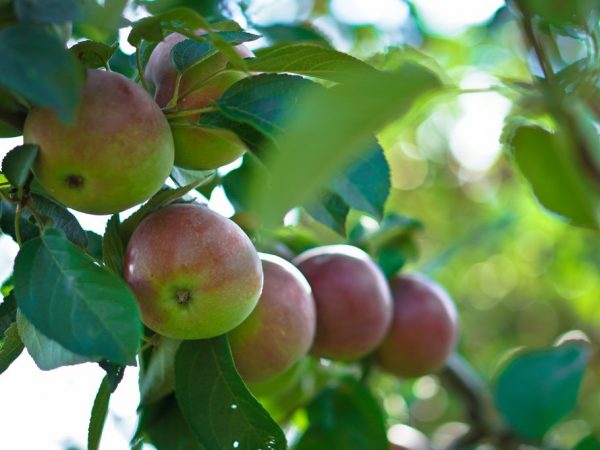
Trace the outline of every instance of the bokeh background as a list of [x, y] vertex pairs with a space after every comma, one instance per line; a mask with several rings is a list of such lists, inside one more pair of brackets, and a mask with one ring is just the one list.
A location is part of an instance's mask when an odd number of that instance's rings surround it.
[[[419, 256], [405, 270], [426, 271], [447, 288], [459, 306], [462, 327], [459, 351], [488, 383], [493, 384], [495, 374], [506, 357], [520, 347], [535, 348], [551, 346], [562, 334], [579, 329], [598, 343], [600, 316], [600, 244], [595, 233], [569, 226], [543, 210], [518, 172], [513, 168], [500, 143], [503, 122], [518, 94], [507, 86], [516, 81], [529, 81], [537, 69], [524, 52], [517, 27], [501, 0], [329, 0], [256, 0], [231, 3], [229, 13], [244, 26], [256, 29], [269, 25], [308, 22], [337, 48], [360, 57], [381, 68], [394, 68], [406, 54], [436, 70], [443, 78], [463, 89], [462, 95], [452, 92], [410, 119], [415, 126], [388, 126], [379, 137], [392, 168], [393, 191], [386, 209], [419, 220], [424, 228], [415, 234]], [[25, 352], [0, 378], [0, 449], [85, 449], [89, 410], [104, 372], [94, 364], [62, 368], [49, 372], [41, 372]], [[460, 400], [442, 386], [436, 375], [405, 382], [377, 374], [377, 390], [392, 423], [407, 423], [427, 433], [435, 444], [442, 445], [453, 435], [464, 430], [464, 413]], [[138, 396], [136, 368], [128, 368], [123, 381], [113, 396], [101, 449], [126, 449], [135, 426]], [[569, 448], [592, 431], [600, 414], [600, 396], [597, 361], [593, 361], [586, 375], [578, 408], [550, 434], [558, 447]], [[11, 273], [17, 246], [8, 236], [0, 236], [0, 281]], [[581, 42], [562, 36], [558, 50], [566, 62], [582, 57]], [[219, 187], [211, 195], [210, 206], [229, 217], [234, 211]], [[101, 234], [108, 217], [98, 217], [75, 213], [84, 227]], [[0, 157], [20, 142], [20, 138], [0, 140]], [[133, 20], [146, 14], [144, 8], [131, 6], [126, 13]], [[126, 44], [127, 28], [120, 32], [121, 50], [128, 54], [134, 50]]]

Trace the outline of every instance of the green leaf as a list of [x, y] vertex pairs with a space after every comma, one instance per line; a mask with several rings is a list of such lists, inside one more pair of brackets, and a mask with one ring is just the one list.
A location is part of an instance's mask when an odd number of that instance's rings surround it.
[[7, 153], [2, 162], [2, 172], [13, 186], [18, 188], [20, 192], [28, 179], [39, 151], [39, 146], [32, 144], [24, 144], [16, 147]]
[[5, 296], [2, 302], [0, 302], [0, 335], [3, 335], [6, 331], [16, 320], [17, 308], [15, 296], [13, 290], [7, 295]]
[[172, 170], [170, 175], [171, 179], [175, 182], [177, 186], [184, 187], [190, 184], [195, 183], [201, 183], [196, 187], [200, 187], [212, 181], [216, 174], [216, 170], [195, 170], [185, 169], [178, 167], [174, 166]]
[[[201, 62], [218, 53], [218, 49], [214, 45], [214, 38], [210, 35], [197, 36], [200, 41], [192, 39], [187, 39], [178, 43], [172, 48], [170, 56], [172, 62], [178, 72], [183, 73], [193, 65]], [[213, 34], [219, 36], [222, 40], [230, 45], [236, 45], [255, 40], [260, 38], [260, 36], [242, 31], [220, 31]]]
[[337, 233], [344, 236], [346, 232], [346, 221], [350, 208], [346, 202], [336, 193], [326, 190], [318, 196], [316, 201], [310, 203], [306, 208], [307, 212], [316, 220], [337, 232]]
[[329, 188], [336, 193], [351, 207], [357, 210], [365, 212], [380, 220], [383, 215], [384, 206], [391, 188], [391, 180], [390, 169], [382, 149], [377, 143], [373, 143], [364, 153], [354, 160], [350, 168], [346, 170], [342, 176], [335, 178]]
[[108, 67], [108, 62], [120, 46], [116, 43], [110, 46], [104, 43], [88, 40], [79, 42], [70, 48], [68, 49], [75, 57], [79, 61], [87, 68], [104, 68]]
[[349, 78], [343, 83], [330, 89], [315, 89], [304, 93], [287, 118], [283, 133], [278, 137], [279, 151], [267, 152], [269, 159], [266, 164], [272, 175], [268, 187], [256, 186], [253, 192], [254, 203], [267, 223], [278, 223], [288, 210], [309, 200], [331, 180], [341, 168], [351, 163], [370, 143], [374, 134], [385, 125], [407, 113], [415, 102], [441, 85], [438, 79], [429, 69], [408, 62], [394, 73], [365, 73]]
[[365, 71], [367, 75], [377, 71], [373, 67], [362, 61], [347, 54], [328, 48], [312, 45], [294, 44], [285, 46], [279, 46], [272, 49], [262, 50], [259, 57], [247, 61], [248, 70], [267, 73], [287, 72], [334, 81], [343, 81], [349, 72], [355, 74]]
[[159, 450], [205, 450], [202, 446], [186, 421], [183, 416], [174, 395], [169, 395], [160, 401], [142, 409], [139, 427], [137, 434], [145, 434], [150, 438], [150, 442]]
[[223, 114], [230, 119], [248, 124], [270, 137], [274, 136], [277, 131], [281, 131], [281, 125], [289, 113], [305, 94], [309, 88], [324, 89], [315, 83], [298, 76], [275, 74], [265, 74], [246, 78], [239, 81], [226, 90], [222, 96], [215, 104]]
[[12, 323], [4, 332], [2, 340], [0, 340], [0, 375], [4, 372], [21, 353], [24, 347], [22, 342], [19, 336], [16, 323]]
[[383, 411], [367, 386], [350, 378], [346, 378], [336, 387], [325, 388], [307, 408], [308, 417], [310, 425], [296, 446], [296, 450], [313, 450], [330, 449], [361, 450], [384, 449], [389, 448]]
[[0, 30], [0, 84], [18, 93], [37, 106], [49, 108], [55, 111], [63, 122], [73, 122], [79, 99], [80, 91], [83, 81], [81, 71], [72, 54], [65, 50], [63, 45], [57, 37], [42, 27], [28, 24], [15, 24]]
[[108, 221], [106, 227], [102, 242], [102, 258], [107, 267], [111, 269], [116, 274], [120, 276], [123, 272], [124, 247], [120, 232], [120, 219], [118, 214], [114, 214]]
[[139, 209], [124, 221], [120, 227], [121, 238], [125, 247], [137, 225], [149, 214], [180, 199], [189, 192], [195, 189], [203, 183], [203, 180], [197, 180], [197, 181], [176, 189], [164, 188], [161, 190], [150, 199]]
[[98, 363], [101, 368], [106, 371], [106, 377], [109, 387], [110, 392], [113, 393], [121, 381], [124, 375], [124, 371], [126, 366], [120, 364], [116, 364], [106, 360], [103, 360]]
[[[47, 198], [37, 194], [32, 194], [31, 197], [33, 207], [42, 217], [46, 219], [46, 224], [63, 231], [68, 239], [75, 244], [83, 248], [87, 248], [87, 236], [85, 231], [81, 226], [75, 216], [64, 207], [53, 201]], [[30, 213], [27, 211], [24, 217], [29, 217]]]
[[[512, 134], [508, 141], [515, 162], [523, 174], [527, 178], [536, 197], [546, 209], [570, 220], [573, 224], [597, 228], [600, 223], [598, 215], [598, 199], [595, 192], [587, 182], [583, 172], [574, 164], [571, 145], [555, 135], [540, 127], [532, 125], [519, 126]], [[561, 180], [560, 184], [556, 184], [556, 180]]]
[[98, 450], [100, 446], [100, 443], [104, 426], [108, 412], [109, 403], [111, 394], [107, 377], [106, 375], [102, 380], [93, 404], [88, 430], [88, 450]]
[[248, 193], [248, 186], [252, 179], [255, 179], [259, 176], [258, 173], [262, 173], [262, 179], [266, 179], [266, 173], [258, 161], [251, 155], [245, 155], [241, 166], [237, 169], [233, 170], [225, 175], [222, 180], [222, 185], [225, 191], [227, 197], [234, 207], [236, 211], [245, 211], [250, 207]]
[[226, 335], [211, 339], [194, 341], [184, 341], [177, 352], [175, 364], [175, 390], [177, 399], [183, 415], [202, 444], [209, 450], [218, 450], [226, 448], [236, 448], [240, 450], [273, 450], [286, 448], [286, 441], [283, 432], [248, 390], [236, 371]]
[[134, 364], [142, 332], [140, 315], [135, 298], [124, 281], [107, 268], [100, 266], [66, 239], [60, 231], [50, 228], [39, 238], [35, 238], [25, 243], [16, 257], [14, 273], [15, 293], [20, 310], [40, 331], [72, 352], [95, 359], [104, 358], [117, 363]]
[[505, 422], [517, 433], [525, 438], [537, 439], [542, 438], [547, 431], [574, 408], [584, 371], [590, 355], [587, 348], [579, 344], [566, 344], [555, 348], [523, 354], [513, 359], [500, 375], [497, 381], [494, 394], [497, 407]]
[[14, 0], [14, 6], [15, 12], [21, 22], [27, 22], [57, 24], [61, 24], [72, 21], [78, 18], [81, 13], [82, 0]]
[[152, 354], [151, 358], [146, 370], [140, 375], [140, 403], [143, 405], [153, 403], [161, 399], [173, 391], [175, 387], [175, 357], [181, 341], [165, 337], [161, 337], [156, 349]]
[[26, 319], [22, 313], [17, 313], [17, 325], [20, 337], [25, 347], [39, 369], [45, 371], [52, 370], [59, 367], [84, 363], [90, 361], [90, 359], [72, 352], [66, 349], [54, 340], [50, 339], [38, 330]]
[[572, 450], [600, 450], [600, 439], [595, 435], [590, 435], [579, 442]]
[[22, 135], [23, 126], [28, 110], [26, 106], [22, 104], [22, 102], [14, 93], [0, 85], [0, 120], [2, 123], [0, 127], [0, 137], [13, 137]]
[[550, 2], [546, 0], [524, 0], [528, 10], [546, 21], [557, 26], [570, 26], [585, 27], [594, 23], [597, 23], [600, 16], [600, 6], [596, 0], [570, 0], [566, 2]]
[[250, 124], [230, 119], [219, 112], [208, 112], [202, 114], [198, 122], [198, 124], [204, 127], [211, 127], [225, 129], [229, 130], [236, 134], [248, 148], [248, 150], [261, 159], [263, 156], [262, 149], [267, 146], [266, 143], [271, 142], [268, 137]]
[[[16, 241], [15, 225], [16, 207], [14, 204], [0, 201], [0, 228], [2, 232], [12, 237]], [[21, 238], [23, 243], [38, 236], [39, 236], [39, 230], [37, 226], [32, 224], [26, 219], [30, 216], [26, 210], [22, 215], [20, 221]]]
[[91, 231], [86, 230], [86, 235], [88, 244], [86, 248], [90, 254], [94, 257], [99, 260], [103, 260], [103, 240], [101, 236]]
[[329, 47], [330, 45], [326, 38], [322, 35], [309, 23], [300, 23], [298, 24], [278, 24], [266, 26], [254, 26], [258, 31], [272, 43], [277, 44], [285, 44], [301, 42], [314, 44]]
[[179, 7], [171, 9], [165, 12], [143, 18], [134, 23], [131, 31], [128, 37], [128, 41], [133, 47], [138, 47], [142, 40], [154, 42], [159, 42], [163, 40], [164, 36], [164, 28], [169, 27], [176, 28], [189, 31], [193, 33], [197, 28], [209, 29], [209, 23], [200, 15], [191, 9]]

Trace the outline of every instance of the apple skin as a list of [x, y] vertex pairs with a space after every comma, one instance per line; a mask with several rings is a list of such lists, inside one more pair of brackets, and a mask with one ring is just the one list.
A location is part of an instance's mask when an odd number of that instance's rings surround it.
[[24, 142], [40, 145], [40, 150], [34, 166], [34, 173], [43, 187], [55, 198], [68, 207], [91, 214], [110, 214], [122, 211], [146, 200], [160, 189], [171, 170], [174, 160], [174, 144], [168, 122], [154, 101], [143, 89], [127, 78], [117, 73], [98, 70], [88, 70], [74, 124], [64, 124], [51, 110], [35, 108], [28, 114], [24, 126]]
[[391, 294], [383, 273], [364, 251], [348, 245], [332, 245], [311, 249], [299, 255], [293, 262], [305, 276], [312, 288], [317, 310], [317, 331], [311, 353], [316, 356], [337, 360], [354, 360], [366, 355], [377, 347], [385, 336], [391, 322], [392, 304]]
[[316, 314], [314, 301], [309, 284], [299, 270], [290, 263], [275, 255], [260, 254], [264, 276], [263, 291], [256, 307], [247, 319], [239, 326], [229, 333], [229, 341], [236, 366], [243, 380], [248, 383], [262, 383], [273, 379], [287, 370], [308, 353], [314, 339], [316, 323]]
[[205, 207], [197, 204], [174, 204], [161, 209], [147, 216], [135, 230], [127, 246], [124, 263], [124, 277], [135, 295], [139, 305], [144, 323], [159, 334], [176, 339], [204, 339], [227, 333], [244, 321], [256, 306], [262, 289], [263, 277], [260, 259], [250, 240], [235, 223]]
[[[217, 168], [234, 161], [243, 155], [246, 149], [245, 144], [239, 139], [235, 133], [225, 129], [196, 125], [201, 114], [195, 114], [171, 120], [171, 128], [175, 144], [175, 164], [180, 167], [196, 170], [208, 170]], [[200, 87], [181, 98], [176, 107], [175, 112], [188, 111], [207, 107], [220, 98], [227, 89], [236, 82], [246, 77], [243, 72], [235, 71], [222, 71], [208, 80]]]
[[458, 316], [455, 305], [444, 289], [432, 280], [420, 274], [397, 275], [390, 282], [394, 303], [393, 318], [391, 328], [376, 353], [376, 361], [381, 368], [390, 373], [403, 378], [412, 378], [435, 372], [441, 368], [456, 346], [459, 331]]

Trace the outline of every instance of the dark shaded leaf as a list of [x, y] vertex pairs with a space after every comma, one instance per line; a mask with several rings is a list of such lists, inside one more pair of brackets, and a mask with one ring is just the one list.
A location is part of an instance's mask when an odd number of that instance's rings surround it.
[[338, 387], [325, 388], [313, 402], [308, 406], [307, 411], [310, 425], [296, 446], [296, 450], [312, 450], [331, 449], [362, 450], [385, 449], [389, 448], [383, 411], [367, 386], [352, 379], [347, 378], [343, 380]]
[[[87, 236], [85, 231], [81, 226], [75, 216], [64, 207], [53, 201], [40, 195], [32, 194], [31, 198], [33, 208], [46, 219], [46, 224], [63, 231], [68, 239], [75, 244], [83, 248], [87, 248]], [[28, 211], [24, 217], [30, 217]]]
[[496, 404], [501, 415], [505, 421], [513, 430], [524, 438], [537, 439], [542, 438], [548, 430], [573, 409], [586, 365], [589, 359], [589, 351], [585, 346], [578, 344], [566, 344], [552, 349], [526, 353], [518, 356], [509, 363], [498, 378], [494, 394]]
[[72, 54], [65, 50], [63, 45], [57, 37], [43, 27], [26, 24], [15, 24], [0, 30], [0, 84], [18, 93], [37, 106], [49, 108], [55, 111], [63, 122], [73, 122], [79, 99], [80, 89], [83, 82], [82, 73]]
[[124, 247], [120, 231], [120, 219], [118, 214], [115, 214], [108, 220], [102, 242], [102, 258], [107, 267], [109, 267], [116, 275], [121, 275], [123, 271]]
[[52, 370], [59, 367], [84, 363], [90, 361], [90, 359], [72, 352], [66, 349], [55, 341], [47, 337], [33, 326], [21, 313], [17, 313], [17, 326], [20, 337], [25, 347], [39, 369], [45, 371]]
[[25, 144], [16, 147], [7, 153], [2, 162], [2, 172], [4, 175], [12, 185], [21, 191], [29, 177], [40, 148], [33, 144]]
[[27, 22], [59, 24], [72, 21], [78, 18], [81, 13], [82, 0], [15, 0], [14, 5], [15, 12], [20, 21]]
[[346, 230], [346, 219], [350, 209], [348, 205], [337, 193], [326, 190], [319, 195], [317, 200], [306, 206], [307, 212], [315, 219], [321, 223], [332, 229], [344, 237]]
[[236, 448], [240, 450], [274, 450], [287, 448], [285, 437], [283, 432], [248, 390], [236, 371], [226, 335], [211, 339], [192, 341], [184, 341], [177, 352], [175, 364], [175, 392], [181, 411], [201, 443], [208, 450], [219, 450], [225, 448]]
[[4, 296], [3, 300], [0, 304], [0, 335], [4, 334], [10, 325], [12, 325], [16, 320], [17, 307], [14, 292], [11, 291], [8, 295]]
[[20, 310], [40, 331], [72, 352], [92, 358], [105, 358], [118, 363], [134, 364], [142, 332], [140, 315], [135, 298], [123, 280], [106, 268], [100, 266], [66, 239], [60, 231], [51, 228], [44, 231], [43, 237], [32, 239], [24, 244], [16, 258], [14, 273], [15, 295]]
[[88, 68], [103, 68], [108, 67], [108, 63], [118, 48], [118, 44], [116, 43], [111, 46], [103, 43], [89, 40], [82, 41], [69, 48], [69, 50], [81, 64]]
[[105, 376], [102, 381], [99, 388], [92, 407], [88, 431], [87, 450], [98, 450], [99, 448], [104, 426], [108, 412], [110, 397], [110, 391], [107, 376]]
[[0, 374], [2, 374], [16, 359], [21, 353], [24, 347], [19, 336], [16, 323], [12, 323], [4, 332], [2, 340], [0, 340]]
[[298, 24], [277, 24], [266, 26], [255, 26], [256, 29], [273, 44], [287, 44], [301, 42], [321, 45], [329, 48], [330, 44], [323, 35], [322, 35], [309, 23], [300, 23]]

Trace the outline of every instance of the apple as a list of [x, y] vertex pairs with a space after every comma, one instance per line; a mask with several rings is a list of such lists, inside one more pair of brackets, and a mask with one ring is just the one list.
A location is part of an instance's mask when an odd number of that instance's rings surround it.
[[[243, 155], [246, 149], [245, 145], [236, 134], [226, 129], [207, 126], [201, 126], [197, 124], [201, 114], [192, 114], [171, 120], [171, 128], [175, 144], [175, 165], [185, 168], [196, 170], [205, 170], [214, 169], [234, 161]], [[173, 112], [191, 111], [207, 107], [220, 98], [228, 87], [247, 76], [242, 72], [236, 71], [222, 71], [212, 77], [200, 87], [181, 98]]]
[[392, 326], [376, 353], [376, 359], [379, 366], [386, 371], [403, 378], [410, 378], [425, 375], [439, 370], [456, 347], [458, 335], [458, 316], [455, 305], [445, 290], [432, 280], [421, 274], [396, 275], [390, 282], [394, 303]]
[[160, 189], [171, 170], [174, 160], [174, 147], [172, 135], [167, 121], [155, 102], [143, 89], [121, 74], [99, 70], [88, 70], [75, 120], [72, 124], [64, 123], [49, 109], [34, 108], [29, 112], [24, 125], [24, 142], [40, 145], [40, 150], [34, 166], [34, 172], [41, 185], [55, 198], [68, 207], [91, 214], [110, 214], [122, 211], [146, 200]]
[[124, 262], [124, 277], [135, 295], [140, 308], [143, 322], [151, 329], [160, 334], [174, 339], [204, 339], [227, 333], [245, 320], [257, 304], [263, 286], [263, 274], [260, 259], [250, 240], [235, 223], [205, 207], [197, 204], [175, 204], [163, 208], [149, 215], [138, 225], [127, 245]]
[[[248, 75], [244, 72], [233, 70], [225, 70], [228, 60], [223, 54], [218, 53], [203, 61], [194, 65], [184, 72], [180, 81], [178, 99], [169, 112], [176, 115], [170, 122], [175, 143], [175, 164], [183, 168], [195, 170], [206, 170], [215, 169], [232, 162], [242, 156], [247, 146], [240, 140], [236, 134], [226, 129], [197, 125], [201, 115], [192, 111], [209, 107], [214, 101], [218, 100], [230, 86]], [[178, 33], [172, 33], [159, 43], [152, 53], [145, 70], [145, 76], [155, 87], [155, 98], [160, 107], [166, 107], [173, 98], [177, 75], [177, 70], [169, 57], [174, 45], [188, 38]], [[250, 57], [254, 54], [243, 45], [233, 47], [241, 57]], [[199, 36], [207, 33], [203, 30], [197, 30]]]
[[364, 251], [350, 245], [332, 245], [315, 248], [304, 252], [293, 261], [307, 279], [313, 291], [317, 313], [317, 326], [315, 338], [311, 353], [316, 356], [337, 360], [353, 360], [366, 355], [379, 345], [388, 329], [391, 321], [392, 305], [391, 294], [383, 273]]
[[309, 284], [299, 270], [290, 263], [278, 256], [261, 253], [261, 258], [264, 277], [263, 290], [257, 305], [247, 319], [229, 333], [229, 340], [235, 364], [242, 378], [249, 383], [261, 383], [271, 380], [289, 369], [304, 356], [308, 353], [314, 338], [316, 322], [314, 302]]

